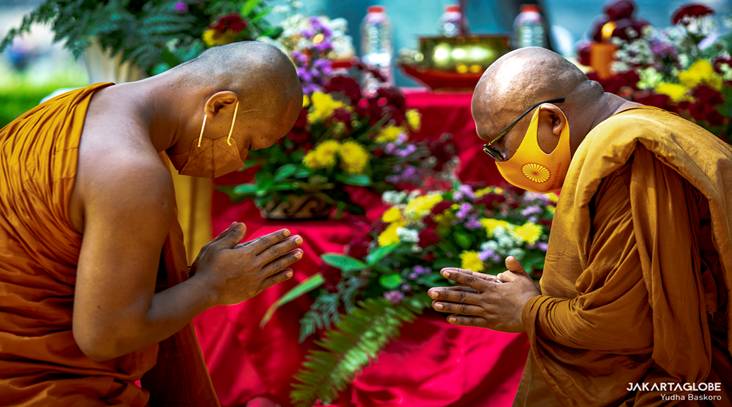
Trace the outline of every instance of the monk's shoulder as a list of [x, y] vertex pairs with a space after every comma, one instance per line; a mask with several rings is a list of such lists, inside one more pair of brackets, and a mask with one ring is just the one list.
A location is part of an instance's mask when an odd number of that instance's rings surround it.
[[[77, 208], [84, 214], [101, 213], [120, 219], [127, 217], [142, 218], [149, 217], [167, 219], [174, 215], [175, 198], [172, 180], [168, 169], [155, 150], [132, 142], [121, 141], [113, 146], [100, 143], [80, 149], [76, 183], [73, 193]], [[119, 140], [124, 140], [124, 135], [119, 133]], [[107, 134], [113, 140], [114, 134]]]

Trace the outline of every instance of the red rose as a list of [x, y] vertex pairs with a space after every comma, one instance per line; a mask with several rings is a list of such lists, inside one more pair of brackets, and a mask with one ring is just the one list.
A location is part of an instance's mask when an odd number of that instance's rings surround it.
[[714, 10], [703, 4], [692, 3], [679, 7], [672, 15], [672, 24], [679, 24], [686, 17], [694, 18], [697, 17], [701, 17], [714, 14]]
[[338, 283], [341, 281], [342, 275], [340, 270], [336, 268], [326, 264], [321, 267], [321, 274], [324, 280], [324, 288], [330, 292], [336, 292]]
[[337, 122], [343, 123], [348, 131], [350, 131], [352, 118], [351, 113], [347, 109], [343, 108], [338, 108], [334, 110], [330, 120]]
[[435, 227], [426, 227], [419, 232], [419, 247], [425, 248], [436, 244], [440, 241], [440, 237], [437, 232]]
[[587, 66], [591, 66], [591, 43], [588, 41], [582, 41], [578, 46], [577, 50], [578, 62], [583, 65]]
[[635, 10], [635, 3], [631, 0], [615, 0], [607, 2], [603, 10], [610, 20], [616, 21], [625, 18], [631, 18]]
[[669, 96], [648, 91], [639, 91], [634, 94], [634, 101], [643, 104], [657, 107], [668, 110], [670, 109], [671, 101]]
[[232, 31], [238, 33], [245, 29], [248, 25], [246, 21], [242, 19], [241, 15], [237, 13], [233, 13], [222, 16], [217, 21], [210, 27], [220, 33], [227, 31]]
[[359, 259], [363, 259], [368, 255], [370, 243], [370, 240], [367, 235], [363, 236], [347, 245], [345, 252], [347, 255]]
[[697, 103], [703, 103], [709, 105], [717, 105], [723, 103], [723, 97], [721, 93], [715, 89], [705, 84], [702, 84], [697, 86], [692, 90], [692, 94], [695, 99]]
[[421, 258], [425, 261], [428, 262], [432, 262], [436, 259], [436, 255], [432, 252], [428, 252]]
[[482, 205], [489, 209], [495, 208], [498, 205], [506, 201], [505, 195], [493, 194], [495, 193], [489, 193], [476, 200], [475, 205]]
[[431, 212], [432, 215], [436, 215], [440, 214], [449, 208], [453, 205], [453, 201], [449, 200], [444, 200], [437, 203], [437, 204], [432, 207]]
[[361, 88], [357, 81], [349, 76], [339, 75], [331, 78], [324, 88], [326, 92], [333, 93], [340, 93], [347, 97], [352, 103], [358, 102], [362, 96]]

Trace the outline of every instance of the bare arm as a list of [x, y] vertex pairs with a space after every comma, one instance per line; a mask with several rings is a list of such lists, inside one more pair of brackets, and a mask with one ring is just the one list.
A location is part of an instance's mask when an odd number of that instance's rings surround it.
[[197, 274], [184, 282], [155, 294], [155, 283], [163, 242], [174, 219], [172, 184], [166, 170], [158, 163], [133, 158], [128, 163], [109, 163], [94, 174], [83, 185], [84, 225], [82, 246], [79, 260], [73, 318], [73, 334], [80, 348], [88, 356], [97, 360], [112, 359], [157, 343], [181, 329], [196, 315], [211, 306], [238, 302], [252, 297], [268, 286], [289, 278], [292, 272], [289, 268], [303, 254], [295, 248], [301, 243], [299, 237], [287, 238], [289, 232], [281, 231], [244, 246], [236, 247], [245, 232], [243, 224], [234, 224], [203, 249], [196, 262]]

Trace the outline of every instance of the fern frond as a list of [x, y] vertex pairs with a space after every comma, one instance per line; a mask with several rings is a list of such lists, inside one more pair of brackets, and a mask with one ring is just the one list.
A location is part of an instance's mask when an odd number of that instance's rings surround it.
[[309, 352], [300, 370], [295, 376], [296, 382], [291, 393], [291, 399], [296, 406], [311, 406], [317, 399], [330, 404], [360, 370], [372, 360], [387, 343], [398, 336], [403, 323], [412, 321], [430, 302], [427, 296], [410, 298], [397, 306], [381, 298], [372, 298], [362, 301], [349, 313], [341, 317], [332, 330], [328, 332], [323, 340], [316, 343], [320, 348]]

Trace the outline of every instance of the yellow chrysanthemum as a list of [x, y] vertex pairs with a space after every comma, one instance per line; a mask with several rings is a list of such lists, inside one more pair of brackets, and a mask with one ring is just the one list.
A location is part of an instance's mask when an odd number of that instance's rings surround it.
[[502, 194], [506, 191], [503, 188], [499, 187], [495, 187], [493, 191], [494, 193], [498, 194]]
[[416, 197], [407, 203], [404, 212], [407, 216], [416, 219], [420, 219], [429, 213], [436, 204], [442, 201], [442, 195], [439, 193], [432, 193]]
[[398, 207], [394, 206], [385, 211], [382, 215], [382, 221], [386, 223], [390, 223], [403, 221], [403, 217], [401, 211]]
[[549, 201], [555, 203], [557, 203], [559, 198], [557, 194], [552, 192], [550, 193], [545, 194]]
[[461, 268], [469, 270], [476, 272], [480, 272], [484, 270], [484, 264], [480, 257], [478, 252], [474, 251], [465, 251], [460, 254], [461, 264]]
[[323, 121], [330, 117], [337, 108], [345, 108], [345, 104], [335, 99], [329, 94], [321, 92], [314, 92], [310, 97], [311, 107], [307, 117], [309, 123]]
[[397, 231], [399, 227], [403, 226], [403, 222], [396, 222], [390, 224], [378, 237], [378, 242], [379, 246], [387, 246], [392, 244], [399, 243], [400, 240]]
[[327, 140], [318, 145], [312, 150], [306, 154], [303, 160], [303, 164], [307, 167], [312, 169], [325, 168], [330, 168], [334, 166], [336, 161], [336, 155], [339, 151], [341, 147], [340, 142], [333, 140]]
[[310, 104], [310, 99], [308, 95], [307, 94], [303, 94], [303, 98], [302, 107], [306, 107], [307, 106]]
[[692, 89], [698, 85], [703, 83], [717, 90], [721, 90], [723, 81], [721, 76], [716, 73], [710, 61], [706, 59], [701, 59], [696, 61], [690, 66], [686, 70], [682, 71], [678, 74], [679, 82], [689, 89]]
[[494, 191], [494, 188], [492, 187], [484, 187], [486, 188], [479, 189], [474, 192], [474, 194], [476, 198], [480, 198]]
[[231, 31], [227, 31], [220, 33], [213, 29], [206, 29], [202, 35], [202, 39], [206, 46], [210, 47], [222, 45], [227, 44], [233, 42], [236, 38], [236, 33]]
[[513, 236], [529, 244], [534, 244], [541, 237], [543, 230], [541, 226], [531, 222], [527, 222], [520, 226], [513, 228], [511, 232]]
[[359, 174], [363, 173], [369, 161], [369, 153], [365, 148], [356, 142], [352, 141], [348, 141], [343, 143], [338, 151], [341, 159], [341, 166], [344, 171], [350, 174]]
[[410, 128], [417, 132], [421, 128], [421, 114], [415, 109], [410, 109], [406, 111], [406, 120]]
[[391, 142], [397, 140], [400, 134], [404, 133], [404, 129], [402, 127], [390, 125], [383, 128], [377, 136], [375, 140], [379, 143], [384, 143]]
[[688, 89], [684, 85], [673, 83], [665, 82], [661, 82], [654, 89], [656, 93], [662, 94], [666, 95], [670, 97], [672, 101], [677, 102], [681, 101], [689, 97], [687, 96]]
[[548, 211], [553, 215], [555, 214], [556, 208], [555, 206], [551, 205], [549, 206], [547, 206]]
[[512, 224], [506, 221], [492, 218], [484, 218], [480, 220], [481, 225], [485, 228], [488, 238], [492, 237], [494, 232], [496, 228], [501, 227], [507, 230], [511, 230], [513, 226]]

